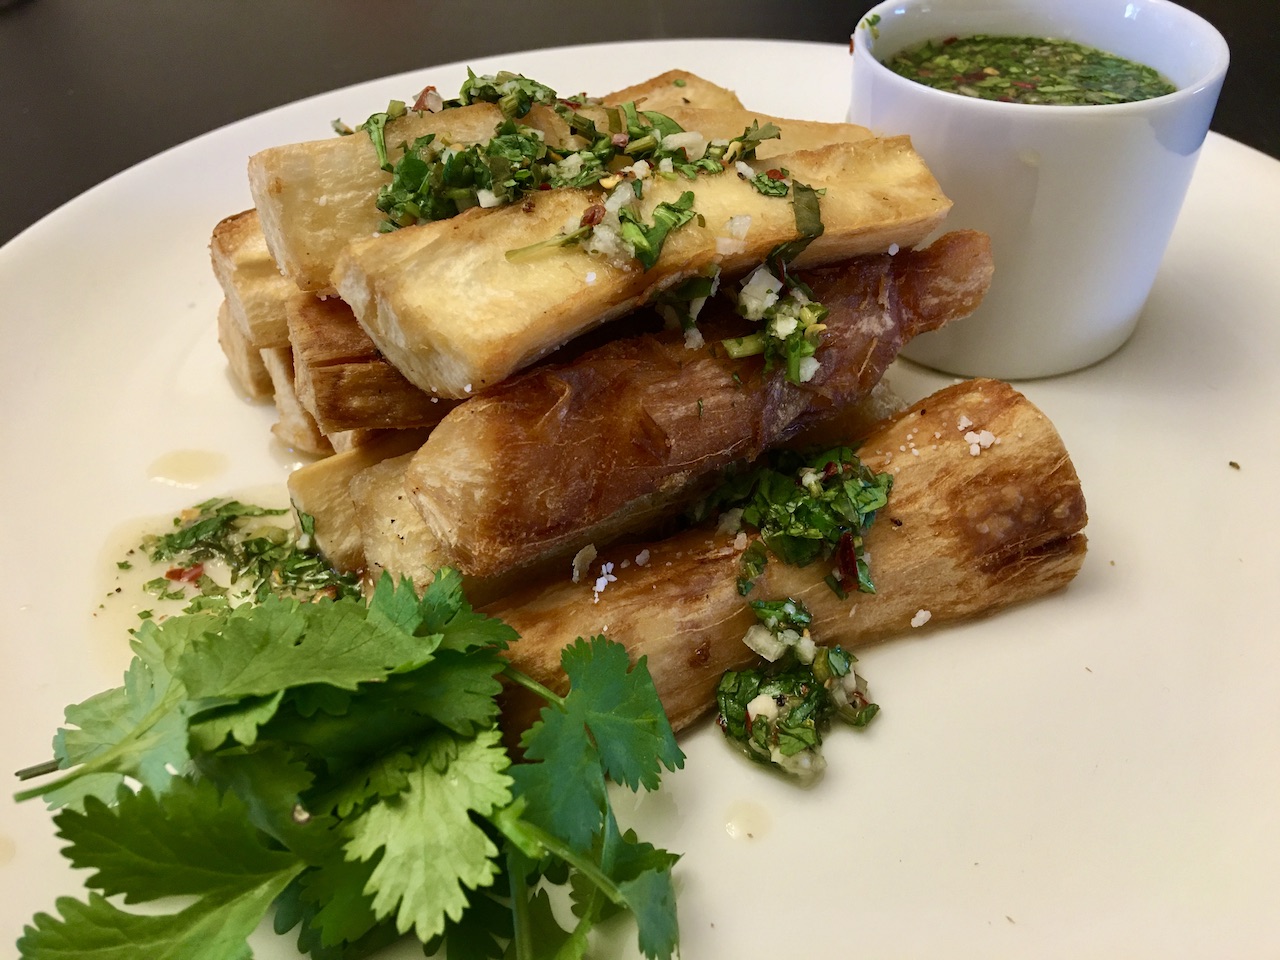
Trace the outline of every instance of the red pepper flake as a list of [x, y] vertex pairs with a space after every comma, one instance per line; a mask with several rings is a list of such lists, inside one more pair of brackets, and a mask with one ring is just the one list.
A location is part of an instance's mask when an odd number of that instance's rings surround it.
[[766, 172], [766, 177], [771, 180], [778, 181], [784, 180], [787, 176], [779, 169], [771, 169]]
[[552, 189], [550, 183], [544, 181], [538, 185], [538, 190], [548, 191]]
[[846, 531], [841, 537], [837, 547], [836, 554], [837, 566], [843, 578], [857, 584], [858, 574], [856, 550], [852, 532]]
[[204, 568], [202, 563], [198, 563], [188, 567], [175, 567], [171, 568], [165, 572], [164, 577], [171, 581], [187, 583], [193, 583], [199, 580], [204, 574]]
[[607, 212], [604, 205], [597, 203], [589, 206], [583, 214], [580, 221], [580, 226], [585, 227], [597, 225], [603, 221]]

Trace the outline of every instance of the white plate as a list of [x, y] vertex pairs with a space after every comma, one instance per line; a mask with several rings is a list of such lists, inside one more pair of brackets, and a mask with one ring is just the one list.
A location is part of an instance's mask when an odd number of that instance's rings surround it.
[[[1074, 375], [1024, 386], [1065, 435], [1088, 496], [1090, 556], [1067, 592], [977, 624], [926, 632], [865, 652], [861, 668], [884, 712], [864, 734], [836, 730], [828, 742], [832, 768], [818, 788], [800, 792], [746, 767], [708, 726], [687, 737], [688, 766], [639, 811], [653, 837], [686, 854], [678, 869], [684, 958], [865, 955], [870, 957], [1256, 957], [1280, 955], [1280, 561], [1280, 375], [1280, 261], [1273, 241], [1280, 218], [1280, 163], [1211, 135], [1145, 317], [1132, 341], [1108, 361]], [[456, 64], [334, 92], [242, 121], [167, 152], [106, 182], [32, 227], [1, 250], [0, 491], [2, 506], [0, 724], [5, 772], [45, 759], [64, 706], [117, 683], [128, 656], [123, 634], [106, 636], [91, 618], [112, 560], [103, 547], [122, 522], [172, 511], [209, 496], [283, 482], [290, 462], [269, 440], [270, 409], [236, 399], [215, 341], [216, 288], [205, 249], [214, 222], [249, 205], [244, 159], [267, 145], [326, 136], [331, 118], [357, 120], [429, 82], [456, 89], [465, 72]], [[848, 100], [848, 56], [844, 46], [770, 42], [687, 41], [587, 47], [506, 56], [472, 64], [481, 72], [514, 68], [565, 91], [613, 89], [680, 65], [737, 90], [746, 104], [775, 114], [841, 120]], [[11, 944], [29, 918], [64, 894], [82, 895], [41, 805], [0, 800], [0, 938]], [[159, 483], [156, 462], [177, 449], [225, 454], [226, 466], [195, 489]], [[900, 393], [923, 396], [944, 379], [904, 366], [894, 376]], [[264, 937], [259, 957], [293, 956], [287, 945]]]

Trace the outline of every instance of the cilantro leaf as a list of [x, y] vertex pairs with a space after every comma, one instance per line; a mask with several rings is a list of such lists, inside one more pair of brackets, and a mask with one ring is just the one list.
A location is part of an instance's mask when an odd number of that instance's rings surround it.
[[286, 871], [232, 894], [202, 898], [174, 915], [137, 915], [118, 909], [100, 895], [91, 893], [87, 903], [67, 897], [55, 901], [62, 918], [38, 913], [17, 943], [22, 960], [136, 960], [139, 956], [152, 960], [249, 960], [251, 953], [246, 939], [263, 918], [276, 896], [287, 886], [293, 874]]
[[496, 890], [484, 889], [469, 892], [467, 909], [458, 921], [448, 921], [442, 935], [426, 947], [429, 956], [438, 953], [440, 945], [444, 945], [448, 960], [500, 960], [507, 955], [506, 945], [513, 937], [513, 914], [509, 905], [495, 899]]
[[422, 624], [427, 631], [441, 634], [440, 648], [464, 651], [480, 646], [490, 646], [501, 650], [518, 637], [516, 631], [499, 619], [475, 612], [463, 593], [461, 574], [454, 568], [446, 567], [437, 571], [434, 579], [424, 592], [421, 601]]
[[284, 696], [284, 691], [277, 691], [274, 695], [242, 698], [228, 704], [215, 706], [200, 713], [191, 720], [188, 727], [193, 749], [207, 751], [215, 750], [229, 740], [251, 747], [256, 741], [260, 727], [275, 715]]
[[660, 765], [672, 771], [683, 766], [684, 756], [660, 707], [645, 658], [630, 666], [625, 647], [600, 636], [588, 643], [581, 638], [562, 653], [562, 667], [570, 681], [570, 692], [566, 699], [568, 714], [592, 732], [606, 775], [634, 791], [643, 785], [646, 790], [656, 790], [660, 781]]
[[464, 890], [490, 885], [497, 874], [497, 847], [470, 817], [472, 812], [484, 817], [510, 802], [509, 762], [496, 729], [464, 741], [442, 732], [431, 739], [423, 750], [420, 766], [410, 774], [408, 789], [357, 816], [348, 827], [347, 857], [366, 861], [381, 856], [368, 882], [379, 917], [394, 915], [397, 927], [402, 933], [412, 928], [420, 939], [429, 940], [443, 931], [446, 919], [459, 920], [468, 901]]
[[[106, 691], [66, 710], [67, 722], [76, 726], [59, 730], [54, 741], [54, 752], [62, 768], [73, 768], [61, 778], [18, 794], [19, 800], [42, 795], [51, 808], [65, 805], [76, 806], [90, 795], [109, 799], [127, 774], [160, 793], [165, 791], [171, 779], [170, 768], [183, 769], [189, 760], [186, 721], [180, 710], [186, 695], [183, 685], [171, 674], [168, 662], [174, 636], [188, 634], [191, 621], [175, 626], [143, 622], [132, 642], [135, 656], [125, 674], [123, 687]], [[197, 630], [209, 622], [207, 616], [197, 621]]]
[[222, 698], [265, 695], [309, 683], [324, 683], [351, 690], [360, 683], [383, 679], [394, 670], [425, 661], [433, 647], [426, 641], [378, 623], [367, 623], [365, 605], [357, 600], [322, 601], [303, 605], [294, 600], [270, 597], [257, 606], [243, 606], [232, 610], [220, 635], [199, 637], [183, 657], [178, 670], [194, 698]]
[[581, 850], [587, 850], [603, 826], [606, 803], [604, 775], [633, 789], [656, 789], [662, 765], [671, 771], [682, 766], [684, 759], [659, 704], [644, 658], [631, 669], [625, 648], [600, 636], [589, 642], [580, 638], [562, 653], [562, 666], [571, 683], [563, 704], [544, 707], [538, 722], [521, 738], [527, 762], [512, 769], [520, 795], [529, 799], [528, 819]]
[[111, 808], [96, 798], [87, 799], [83, 813], [65, 809], [55, 819], [61, 837], [70, 842], [63, 852], [75, 868], [97, 870], [85, 883], [109, 896], [124, 893], [126, 903], [151, 900], [173, 895], [205, 895], [249, 886], [296, 867], [296, 856], [268, 848], [247, 818], [244, 806], [234, 794], [221, 795], [212, 782], [177, 779], [162, 799], [147, 789], [134, 794], [122, 789], [118, 804]]
[[[322, 926], [318, 917], [324, 905], [305, 898], [302, 882], [315, 871], [307, 871], [294, 880], [276, 900], [273, 921], [274, 932], [282, 935], [298, 927], [297, 950], [314, 960], [359, 960], [401, 939], [401, 935], [390, 922], [377, 922], [364, 933], [354, 938], [326, 942], [326, 932], [332, 938], [336, 928]], [[355, 917], [344, 917], [342, 931], [346, 932], [362, 926]]]
[[301, 874], [294, 885], [301, 904], [309, 904], [311, 908], [306, 910], [306, 924], [317, 935], [322, 946], [334, 946], [344, 941], [355, 942], [366, 936], [380, 924], [371, 897], [365, 892], [377, 861], [352, 861], [336, 856]]

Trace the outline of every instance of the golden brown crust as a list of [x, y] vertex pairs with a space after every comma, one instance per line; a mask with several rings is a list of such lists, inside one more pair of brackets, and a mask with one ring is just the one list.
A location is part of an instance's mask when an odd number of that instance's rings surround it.
[[385, 359], [358, 323], [346, 303], [336, 298], [321, 299], [300, 292], [289, 299], [286, 311], [295, 364], [295, 378], [300, 402], [310, 412], [325, 433], [363, 429], [403, 429], [434, 426], [457, 402], [430, 396], [412, 384]]
[[291, 347], [263, 348], [261, 356], [273, 383], [273, 397], [277, 410], [278, 419], [271, 429], [273, 434], [286, 446], [311, 456], [326, 457], [334, 452], [331, 444], [317, 425], [310, 413], [303, 408], [298, 399], [294, 382], [294, 370]]
[[832, 417], [867, 396], [903, 345], [914, 336], [972, 310], [985, 291], [991, 275], [990, 247], [986, 236], [972, 231], [944, 236], [928, 250], [864, 257], [802, 275], [817, 300], [830, 308], [814, 378], [800, 387], [787, 383], [783, 367], [766, 372], [761, 358], [730, 359], [717, 339], [736, 332], [732, 307], [722, 299], [708, 304], [701, 325], [709, 341], [692, 350], [679, 332], [617, 340], [565, 364], [539, 368], [506, 382], [454, 410], [440, 423], [411, 463], [406, 479], [414, 500], [449, 561], [467, 573], [486, 576], [643, 529], [674, 506], [698, 494], [702, 481], [734, 461], [751, 460], [792, 434]]
[[734, 92], [687, 71], [677, 69], [668, 71], [637, 84], [614, 91], [600, 98], [607, 104], [619, 104], [635, 100], [644, 109], [667, 113], [672, 110], [683, 107], [706, 109], [742, 109], [742, 103]]
[[361, 571], [365, 565], [364, 548], [350, 489], [353, 478], [362, 471], [378, 463], [416, 449], [425, 438], [425, 431], [391, 431], [372, 441], [299, 468], [291, 473], [287, 483], [291, 501], [298, 512], [309, 515], [314, 519], [316, 540], [326, 559], [338, 569], [345, 572]]
[[[249, 183], [268, 250], [285, 276], [301, 289], [318, 293], [331, 292], [330, 273], [339, 252], [353, 239], [374, 233], [383, 215], [374, 205], [380, 187], [391, 181], [391, 175], [381, 169], [369, 136], [360, 134], [272, 147], [251, 156], [248, 166]], [[386, 134], [388, 148], [395, 151], [404, 142], [432, 133], [445, 142], [470, 143], [490, 138], [502, 115], [494, 104], [475, 104], [434, 114], [409, 114], [387, 125]]]
[[289, 342], [283, 303], [296, 291], [292, 283], [282, 277], [268, 250], [257, 212], [249, 210], [223, 219], [215, 226], [210, 243], [211, 260], [214, 273], [224, 293], [231, 318], [248, 341], [258, 350], [287, 346]]
[[228, 362], [230, 373], [237, 386], [250, 398], [258, 400], [271, 399], [273, 390], [271, 377], [262, 359], [260, 350], [251, 344], [240, 327], [231, 316], [229, 305], [224, 299], [219, 308], [217, 319], [218, 341]]
[[[1059, 436], [1043, 413], [1005, 383], [981, 380], [954, 385], [911, 407], [871, 436], [863, 448], [866, 464], [895, 475], [890, 499], [865, 540], [878, 592], [838, 599], [824, 582], [831, 565], [818, 563], [802, 569], [769, 562], [750, 598], [796, 597], [814, 614], [813, 634], [818, 641], [857, 648], [912, 631], [927, 610], [929, 622], [921, 629], [989, 613], [1064, 587], [1078, 572], [1085, 554], [1086, 507], [1074, 469]], [[488, 607], [522, 635], [511, 651], [513, 663], [542, 682], [563, 690], [558, 652], [577, 637], [603, 633], [627, 645], [633, 659], [644, 655], [674, 727], [683, 728], [710, 709], [714, 686], [723, 672], [752, 662], [753, 654], [740, 640], [755, 617], [735, 588], [742, 553], [751, 538], [695, 530], [660, 543], [608, 551], [599, 561], [613, 563], [617, 579], [596, 596], [590, 584], [558, 583], [507, 598]], [[519, 729], [530, 720], [535, 705], [514, 690], [509, 698], [508, 723]], [[965, 434], [985, 431], [994, 438], [974, 456]]]

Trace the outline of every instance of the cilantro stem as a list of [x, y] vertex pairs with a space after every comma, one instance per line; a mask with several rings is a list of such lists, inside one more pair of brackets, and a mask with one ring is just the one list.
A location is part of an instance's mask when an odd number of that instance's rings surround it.
[[507, 851], [507, 870], [510, 886], [510, 896], [513, 909], [513, 936], [511, 945], [516, 960], [535, 957], [532, 923], [527, 906], [529, 899], [529, 888], [526, 875], [527, 859], [513, 844]]
[[[625, 898], [616, 883], [594, 862], [557, 837], [527, 820], [521, 820], [519, 829], [523, 834], [520, 840], [531, 838], [541, 845], [545, 851], [561, 859], [591, 883], [615, 905], [623, 908], [627, 906]], [[509, 828], [500, 818], [491, 822], [506, 834]], [[508, 839], [515, 843], [518, 838], [508, 835]], [[512, 878], [514, 895], [515, 874]]]
[[51, 759], [41, 763], [24, 768], [15, 772], [15, 775], [18, 779], [23, 781], [57, 772], [60, 768], [59, 762], [55, 759]]
[[548, 702], [563, 708], [565, 704], [565, 699], [547, 687], [526, 674], [509, 665], [501, 673], [513, 682], [536, 694]]

